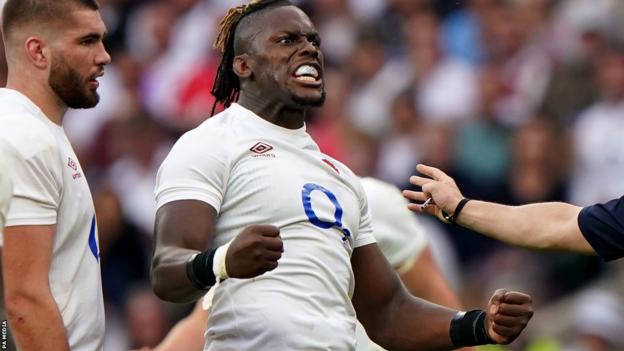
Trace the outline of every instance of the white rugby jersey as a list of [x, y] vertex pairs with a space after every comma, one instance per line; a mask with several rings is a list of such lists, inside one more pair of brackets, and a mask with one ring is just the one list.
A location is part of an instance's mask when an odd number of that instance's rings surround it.
[[375, 237], [382, 252], [391, 265], [400, 273], [404, 273], [409, 270], [417, 258], [428, 243], [424, 229], [420, 224], [416, 216], [407, 208], [408, 202], [396, 186], [370, 177], [363, 177], [361, 182], [367, 196], [372, 222]]
[[13, 157], [13, 151], [1, 141], [0, 144], [0, 246], [2, 246], [2, 234], [6, 219], [6, 216], [12, 193], [12, 182], [10, 177], [11, 161]]
[[355, 346], [355, 312], [350, 300], [354, 289], [354, 279], [350, 259], [354, 248], [374, 242], [366, 198], [358, 178], [343, 164], [323, 154], [303, 128], [292, 130], [274, 125], [236, 103], [229, 108], [206, 121], [197, 128], [183, 135], [173, 148], [158, 172], [156, 190], [157, 208], [171, 201], [193, 199], [208, 203], [218, 211], [214, 245], [224, 245], [247, 226], [253, 224], [270, 224], [278, 227], [284, 244], [284, 252], [276, 269], [253, 279], [226, 279], [216, 291], [206, 334], [206, 350], [353, 350]]
[[[400, 273], [405, 273], [411, 268], [428, 243], [423, 227], [419, 223], [416, 217], [407, 207], [408, 202], [402, 195], [401, 191], [394, 185], [372, 178], [361, 178], [361, 182], [367, 196], [375, 237], [382, 252], [392, 266]], [[358, 322], [357, 337], [357, 351], [371, 351], [384, 349], [369, 340], [362, 326]]]
[[52, 293], [63, 319], [72, 351], [85, 351], [102, 350], [104, 333], [104, 311], [100, 271], [98, 241], [94, 207], [89, 188], [83, 171], [62, 127], [51, 122], [33, 102], [19, 92], [9, 89], [0, 89], [0, 138], [16, 151], [16, 158], [12, 169], [14, 194], [7, 217], [7, 226], [28, 225], [56, 225], [56, 229], [49, 278]]

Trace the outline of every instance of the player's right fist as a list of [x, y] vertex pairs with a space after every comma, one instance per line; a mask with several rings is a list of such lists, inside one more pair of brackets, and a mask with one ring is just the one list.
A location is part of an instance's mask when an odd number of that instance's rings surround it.
[[280, 235], [280, 230], [276, 226], [270, 225], [250, 225], [245, 228], [234, 238], [229, 247], [226, 254], [226, 267], [228, 276], [235, 278], [250, 278], [258, 276], [277, 267], [283, 251], [283, 243]]

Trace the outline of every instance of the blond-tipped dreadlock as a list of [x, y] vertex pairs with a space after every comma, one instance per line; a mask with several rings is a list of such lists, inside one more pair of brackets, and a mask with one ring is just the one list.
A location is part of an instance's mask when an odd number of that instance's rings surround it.
[[218, 29], [218, 34], [213, 46], [222, 52], [222, 57], [211, 93], [216, 99], [212, 109], [212, 115], [214, 115], [217, 104], [221, 103], [225, 107], [238, 100], [240, 88], [240, 82], [238, 77], [233, 70], [233, 63], [235, 55], [234, 45], [236, 29], [238, 25], [244, 17], [275, 5], [292, 5], [288, 0], [252, 0], [250, 3], [229, 9], [223, 19], [219, 22]]

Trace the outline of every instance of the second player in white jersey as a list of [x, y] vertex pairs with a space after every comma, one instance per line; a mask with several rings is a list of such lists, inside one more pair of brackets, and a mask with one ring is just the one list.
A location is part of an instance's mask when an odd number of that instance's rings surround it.
[[59, 351], [99, 351], [103, 349], [104, 327], [104, 311], [100, 271], [98, 240], [94, 207], [85, 175], [63, 129], [63, 118], [68, 108], [83, 109], [94, 107], [99, 102], [98, 81], [110, 59], [103, 43], [106, 27], [98, 10], [97, 0], [5, 0], [2, 9], [1, 27], [7, 66], [6, 88], [0, 90], [0, 140], [15, 151], [10, 173], [13, 183], [13, 193], [2, 238], [3, 288], [8, 325], [17, 349], [24, 351], [54, 350]]
[[322, 154], [304, 129], [290, 130], [271, 124], [239, 105], [235, 104], [227, 110], [212, 118], [180, 139], [164, 162], [158, 175], [156, 192], [158, 208], [172, 201], [191, 199], [205, 201], [220, 212], [215, 231], [215, 246], [227, 243], [247, 225], [255, 223], [270, 223], [279, 227], [285, 250], [277, 269], [253, 279], [226, 279], [216, 291], [207, 333], [207, 350], [225, 350], [327, 349], [348, 350], [354, 345], [355, 313], [350, 301], [353, 290], [353, 273], [349, 262], [354, 248], [374, 242], [364, 192], [355, 175], [340, 163]]
[[418, 223], [418, 219], [407, 209], [407, 201], [396, 186], [370, 177], [360, 178], [368, 200], [369, 208], [373, 221], [374, 234], [380, 248], [389, 263], [401, 274], [411, 267], [428, 243], [427, 237], [422, 226]]
[[56, 225], [49, 274], [50, 289], [60, 312], [67, 332], [70, 346], [72, 351], [89, 351], [102, 349], [104, 330], [104, 312], [99, 259], [98, 242], [94, 206], [84, 173], [62, 127], [51, 122], [34, 103], [18, 92], [10, 89], [0, 89], [0, 139], [16, 151], [15, 160], [11, 166], [14, 193], [6, 222], [6, 227], [21, 226]]

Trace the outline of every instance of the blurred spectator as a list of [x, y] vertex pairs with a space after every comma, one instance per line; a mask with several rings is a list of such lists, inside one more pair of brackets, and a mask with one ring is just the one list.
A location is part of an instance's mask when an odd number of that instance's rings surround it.
[[452, 122], [466, 119], [474, 114], [477, 109], [476, 78], [474, 71], [468, 64], [448, 56], [442, 50], [440, 40], [440, 21], [432, 11], [424, 11], [411, 16], [406, 23], [405, 32], [410, 34], [407, 40], [407, 54], [413, 70], [415, 89], [415, 103], [419, 114], [426, 119]]
[[348, 110], [355, 126], [369, 135], [375, 137], [381, 137], [390, 130], [389, 122], [390, 105], [395, 96], [409, 86], [413, 74], [410, 67], [402, 60], [388, 59], [383, 42], [370, 28], [362, 28], [356, 45], [348, 60], [351, 83], [351, 91], [348, 97]]
[[624, 140], [621, 136], [621, 132], [624, 128], [624, 51], [620, 48], [612, 49], [601, 55], [597, 62], [596, 78], [600, 95], [600, 99], [581, 114], [573, 128], [574, 167], [572, 177], [570, 197], [571, 202], [578, 205], [585, 205], [604, 201], [621, 196], [624, 192], [624, 179], [620, 176], [624, 170]]
[[487, 13], [484, 35], [490, 60], [501, 64], [501, 73], [502, 81], [505, 87], [505, 94], [499, 103], [501, 111], [499, 117], [503, 123], [513, 127], [523, 124], [530, 119], [541, 102], [550, 76], [551, 62], [547, 52], [533, 40], [539, 29], [543, 27], [543, 22], [547, 16], [541, 13], [536, 14], [532, 11], [546, 11], [546, 8], [540, 6], [536, 8], [531, 6], [531, 1], [510, 1], [500, 3]]
[[564, 142], [553, 126], [548, 120], [535, 118], [514, 132], [511, 144], [512, 161], [508, 179], [508, 190], [509, 198], [506, 202], [510, 204], [523, 204], [532, 202], [555, 201], [565, 201], [567, 184], [562, 180], [562, 171], [566, 166], [568, 153]]
[[385, 44], [389, 52], [393, 55], [399, 54], [404, 51], [405, 43], [411, 33], [404, 31], [406, 22], [409, 17], [419, 12], [433, 10], [429, 0], [386, 0], [386, 5], [383, 11], [369, 23], [377, 30], [381, 39]]
[[358, 29], [358, 25], [349, 10], [349, 5], [347, 0], [314, 0], [313, 4], [315, 11], [314, 22], [321, 37], [325, 55], [325, 61], [327, 65], [344, 65], [355, 45]]
[[209, 109], [214, 101], [208, 93], [212, 85], [212, 81], [216, 73], [216, 64], [212, 57], [216, 53], [211, 50], [218, 18], [215, 9], [216, 5], [211, 2], [194, 0], [150, 2], [138, 11], [139, 18], [133, 22], [135, 26], [129, 30], [130, 44], [135, 43], [133, 53], [135, 57], [147, 65], [141, 81], [141, 95], [144, 105], [151, 114], [173, 129], [182, 132], [196, 126], [209, 116]]
[[107, 304], [119, 309], [124, 305], [124, 299], [130, 287], [148, 279], [148, 261], [149, 253], [147, 249], [150, 245], [136, 228], [126, 221], [118, 199], [114, 192], [102, 185], [94, 195], [94, 203], [96, 208], [98, 229], [100, 243], [104, 297]]
[[[500, 192], [509, 168], [510, 148], [509, 144], [510, 132], [500, 121], [499, 116], [500, 100], [504, 93], [504, 88], [501, 77], [500, 67], [495, 64], [489, 64], [481, 67], [479, 74], [479, 94], [480, 100], [479, 110], [473, 118], [458, 125], [456, 136], [455, 159], [457, 170], [463, 180], [477, 188], [468, 192], [493, 193]], [[499, 197], [497, 201], [504, 200]]]
[[615, 4], [612, 0], [598, 1], [574, 0], [562, 2], [556, 20], [567, 33], [566, 36], [573, 42], [561, 56], [561, 62], [554, 67], [552, 76], [548, 85], [540, 113], [554, 119], [559, 128], [568, 128], [580, 112], [584, 110], [598, 98], [598, 86], [594, 78], [599, 59], [610, 46], [617, 42], [612, 23], [615, 18], [624, 18], [623, 16], [613, 17], [612, 14], [618, 14]]
[[621, 350], [624, 346], [622, 335], [624, 335], [624, 307], [620, 297], [607, 290], [590, 290], [578, 297], [572, 313], [573, 328], [567, 343], [562, 349], [562, 351], [612, 351]]
[[152, 236], [155, 214], [155, 203], [153, 197], [156, 175], [158, 168], [171, 146], [160, 126], [145, 113], [139, 112], [125, 120], [116, 121], [113, 127], [112, 136], [120, 152], [119, 158], [110, 165], [105, 175], [106, 180], [120, 200], [124, 216], [143, 233]]
[[451, 56], [462, 60], [471, 64], [479, 64], [484, 60], [486, 55], [483, 30], [483, 21], [486, 12], [492, 9], [496, 0], [466, 0], [466, 6], [462, 9], [454, 12], [445, 20], [441, 29], [443, 46], [446, 52]]
[[139, 285], [132, 289], [128, 295], [124, 313], [125, 315], [128, 346], [132, 349], [145, 346], [154, 347], [163, 340], [171, 325], [164, 303], [156, 297], [149, 286], [145, 285]]
[[398, 96], [393, 102], [391, 106], [389, 123], [392, 129], [389, 135], [382, 139], [379, 146], [379, 153], [376, 172], [380, 178], [403, 188], [408, 186], [408, 177], [413, 174], [415, 167], [422, 157], [422, 148], [420, 134], [420, 122], [415, 109], [412, 99], [412, 95], [409, 91]]

